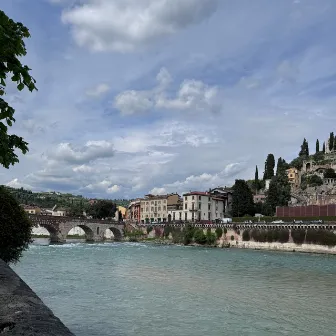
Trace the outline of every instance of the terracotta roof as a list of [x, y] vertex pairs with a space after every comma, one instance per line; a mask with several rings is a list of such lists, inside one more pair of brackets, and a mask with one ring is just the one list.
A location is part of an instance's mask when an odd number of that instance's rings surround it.
[[201, 196], [209, 196], [209, 194], [210, 193], [206, 192], [192, 191], [194, 192], [190, 192], [183, 195], [184, 196], [198, 195]]

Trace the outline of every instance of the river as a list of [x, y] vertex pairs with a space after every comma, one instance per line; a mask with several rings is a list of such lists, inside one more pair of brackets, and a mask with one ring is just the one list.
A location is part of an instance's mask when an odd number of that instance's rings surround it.
[[32, 245], [14, 269], [44, 301], [75, 335], [82, 336], [220, 336], [264, 336], [268, 335], [313, 336], [336, 336], [336, 256], [231, 249], [218, 249], [171, 246], [157, 246], [138, 243], [118, 243], [92, 244], [78, 243], [54, 246]]

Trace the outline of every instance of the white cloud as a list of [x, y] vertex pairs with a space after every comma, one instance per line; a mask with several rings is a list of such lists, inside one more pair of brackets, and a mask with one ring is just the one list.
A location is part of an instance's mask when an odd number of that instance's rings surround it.
[[121, 187], [120, 189], [120, 186], [116, 185], [112, 185], [114, 186], [108, 188], [107, 191], [107, 193], [115, 193], [119, 191], [120, 191]]
[[214, 86], [210, 86], [198, 80], [184, 80], [176, 93], [175, 97], [170, 97], [167, 92], [167, 86], [171, 83], [172, 78], [166, 68], [161, 68], [161, 69], [156, 78], [159, 84], [151, 90], [143, 91], [128, 90], [121, 93], [116, 96], [114, 102], [114, 107], [118, 109], [123, 115], [130, 115], [139, 112], [146, 112], [154, 108], [157, 109], [184, 111], [188, 111], [217, 112], [219, 107], [217, 103], [218, 88]]
[[62, 143], [58, 145], [55, 151], [49, 154], [49, 158], [55, 160], [59, 160], [70, 163], [84, 163], [102, 158], [106, 158], [114, 156], [114, 149], [113, 144], [107, 141], [89, 141], [81, 148], [75, 148], [72, 144], [68, 143]]
[[96, 87], [89, 90], [88, 89], [86, 93], [88, 96], [95, 97], [99, 97], [108, 92], [110, 89], [109, 85], [103, 83], [96, 86]]
[[167, 193], [165, 188], [154, 188], [148, 193], [155, 195], [163, 195]]
[[83, 0], [82, 3], [63, 12], [62, 18], [63, 22], [72, 26], [72, 30], [73, 36], [78, 45], [87, 47], [95, 51], [102, 51], [109, 50], [121, 52], [129, 52], [155, 42], [163, 38], [202, 21], [216, 10], [218, 0], [130, 0]]
[[10, 181], [11, 182], [6, 183], [6, 187], [7, 186], [14, 188], [22, 188], [30, 190], [35, 189], [32, 186], [21, 182], [16, 178]]
[[123, 115], [129, 115], [133, 114], [137, 112], [145, 112], [149, 110], [154, 106], [153, 101], [151, 101], [146, 92], [138, 92], [133, 90], [129, 90], [121, 93], [115, 97], [114, 107], [118, 109]]

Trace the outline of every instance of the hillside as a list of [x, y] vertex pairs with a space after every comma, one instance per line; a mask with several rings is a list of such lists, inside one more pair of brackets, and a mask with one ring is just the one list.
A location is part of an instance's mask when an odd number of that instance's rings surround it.
[[[24, 204], [35, 205], [44, 208], [52, 208], [56, 204], [60, 207], [70, 208], [74, 206], [79, 205], [84, 208], [89, 207], [89, 200], [91, 199], [86, 198], [81, 195], [73, 195], [68, 193], [50, 192], [33, 192], [22, 188], [18, 189], [5, 186], [9, 192], [13, 195], [20, 204]], [[123, 199], [114, 199], [113, 202], [119, 205], [127, 207], [129, 203], [129, 200]]]

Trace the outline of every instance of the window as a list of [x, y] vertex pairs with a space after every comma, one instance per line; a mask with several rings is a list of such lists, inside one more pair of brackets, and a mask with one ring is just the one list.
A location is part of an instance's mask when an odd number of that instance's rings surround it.
[[142, 213], [144, 210], [144, 208], [141, 208]]
[[201, 200], [201, 196], [199, 196], [199, 200]]
[[154, 205], [154, 201], [151, 201], [151, 205]]
[[146, 212], [149, 212], [149, 207], [146, 207]]
[[158, 204], [161, 204], [161, 201], [158, 201]]
[[185, 196], [185, 201], [187, 201], [187, 196]]
[[185, 209], [187, 209], [187, 204], [185, 204]]
[[149, 205], [149, 202], [146, 202], [146, 205]]
[[182, 212], [179, 212], [179, 218], [181, 221], [182, 217]]
[[192, 200], [194, 200], [194, 196], [192, 196]]
[[166, 200], [163, 200], [163, 203], [166, 203]]
[[187, 220], [187, 213], [185, 213], [185, 220]]
[[208, 204], [208, 210], [211, 210], [211, 204]]
[[161, 207], [159, 205], [158, 210], [159, 211], [161, 211]]
[[163, 206], [163, 211], [166, 211], [166, 206]]
[[151, 207], [151, 212], [154, 212], [154, 207]]
[[157, 201], [155, 201], [155, 206], [157, 206]]
[[201, 203], [198, 204], [198, 208], [200, 211], [201, 207]]
[[208, 201], [211, 202], [211, 197], [210, 198], [209, 196]]

